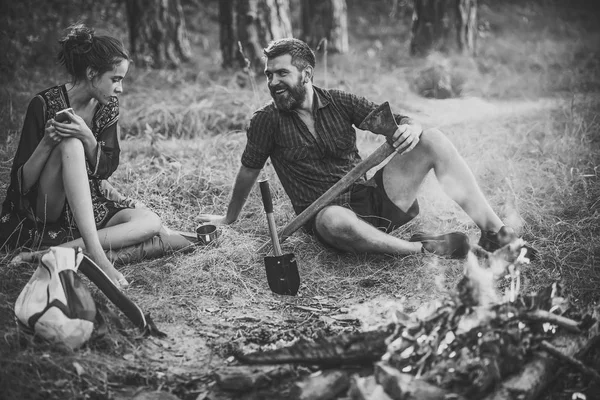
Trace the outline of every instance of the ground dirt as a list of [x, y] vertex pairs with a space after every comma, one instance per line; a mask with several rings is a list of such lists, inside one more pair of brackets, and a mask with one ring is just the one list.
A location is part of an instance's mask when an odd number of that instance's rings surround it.
[[[387, 285], [382, 286], [377, 271], [369, 274], [359, 274], [354, 284], [367, 290], [362, 292], [344, 291], [341, 284], [330, 292], [304, 282], [297, 297], [280, 296], [270, 293], [265, 280], [258, 294], [243, 290], [226, 299], [221, 299], [199, 293], [194, 298], [178, 301], [174, 297], [171, 307], [179, 310], [172, 312], [185, 318], [170, 318], [163, 309], [156, 320], [158, 325], [168, 336], [163, 339], [147, 338], [130, 356], [164, 373], [165, 385], [183, 399], [265, 399], [286, 398], [296, 382], [313, 371], [305, 367], [295, 368], [292, 374], [278, 383], [244, 393], [222, 391], [214, 381], [214, 373], [226, 366], [238, 365], [233, 356], [237, 353], [273, 349], [288, 345], [299, 338], [312, 338], [383, 327], [390, 322], [394, 311], [412, 312], [438, 297], [440, 292], [426, 289], [432, 284], [440, 286], [460, 275], [460, 262], [454, 262], [454, 277], [446, 278], [436, 258], [431, 256], [422, 263], [424, 281], [407, 282], [391, 291]], [[460, 149], [460, 142], [483, 140], [479, 137], [481, 130], [510, 130], [510, 121], [548, 113], [555, 109], [560, 101], [555, 99], [514, 102], [490, 102], [477, 98], [468, 98], [439, 101], [416, 98], [411, 104], [414, 116], [426, 126], [436, 126], [449, 133]], [[465, 218], [447, 201], [434, 180], [429, 178], [424, 191], [434, 198], [426, 203], [422, 213], [435, 212], [440, 220]], [[380, 143], [366, 136], [361, 147], [361, 153], [367, 154]], [[153, 296], [140, 291], [133, 295], [143, 305], [152, 305]], [[364, 260], [375, 268], [388, 269], [388, 265], [375, 256]], [[254, 257], [250, 268], [262, 269], [262, 259]], [[130, 388], [115, 398], [124, 398], [142, 388]], [[567, 399], [566, 391], [553, 395], [552, 399]], [[267, 237], [262, 237], [255, 240], [257, 248]], [[303, 260], [298, 259], [301, 276]]]

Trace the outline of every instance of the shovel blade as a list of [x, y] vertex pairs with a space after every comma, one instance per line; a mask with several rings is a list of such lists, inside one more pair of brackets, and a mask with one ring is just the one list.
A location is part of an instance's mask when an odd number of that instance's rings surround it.
[[294, 254], [284, 254], [280, 256], [268, 256], [264, 258], [266, 270], [267, 279], [270, 289], [275, 293], [282, 295], [288, 295], [295, 296], [297, 293], [300, 286], [300, 278], [296, 260]]

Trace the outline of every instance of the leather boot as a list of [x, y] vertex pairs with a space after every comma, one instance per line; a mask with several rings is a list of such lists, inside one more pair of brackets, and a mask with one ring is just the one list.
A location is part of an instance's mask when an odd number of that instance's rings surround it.
[[116, 251], [110, 250], [106, 252], [109, 259], [115, 266], [122, 265], [149, 259], [159, 258], [168, 254], [171, 254], [177, 251], [184, 252], [188, 252], [194, 250], [194, 244], [181, 235], [171, 232], [161, 232], [161, 234], [155, 236], [141, 243], [132, 246], [126, 247]]

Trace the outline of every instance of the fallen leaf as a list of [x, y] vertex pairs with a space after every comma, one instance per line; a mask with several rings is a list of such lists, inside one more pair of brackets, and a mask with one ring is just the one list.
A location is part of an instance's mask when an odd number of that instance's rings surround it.
[[347, 314], [336, 314], [338, 315], [333, 315], [330, 317], [338, 321], [356, 321], [357, 319], [357, 318], [351, 315]]
[[83, 367], [79, 363], [75, 361], [74, 363], [73, 361], [73, 365], [76, 371], [78, 376], [79, 376], [83, 375], [85, 371]]

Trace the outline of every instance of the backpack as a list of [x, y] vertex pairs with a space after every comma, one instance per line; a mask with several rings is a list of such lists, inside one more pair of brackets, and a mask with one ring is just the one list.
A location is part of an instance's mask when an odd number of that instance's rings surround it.
[[96, 263], [84, 254], [81, 249], [51, 247], [47, 250], [33, 253], [23, 253], [15, 258], [12, 263], [39, 261], [38, 267], [20, 294], [15, 304], [15, 313], [19, 326], [24, 327], [26, 332], [34, 333], [52, 342], [61, 342], [73, 349], [77, 349], [90, 339], [94, 328], [94, 322], [101, 319], [97, 312], [95, 303], [88, 289], [77, 274], [79, 270], [106, 295], [109, 300], [118, 307], [135, 326], [141, 329], [143, 334], [161, 337], [167, 336], [158, 330], [149, 315], [145, 315], [140, 308], [115, 286], [113, 282]]
[[76, 253], [73, 249], [57, 247], [52, 247], [40, 257], [38, 267], [18, 297], [15, 306], [15, 314], [18, 321], [28, 332], [34, 333], [52, 342], [61, 342], [73, 349], [78, 348], [90, 339], [92, 334], [96, 317], [96, 305], [88, 289], [77, 274], [77, 269], [83, 258], [83, 252]]

